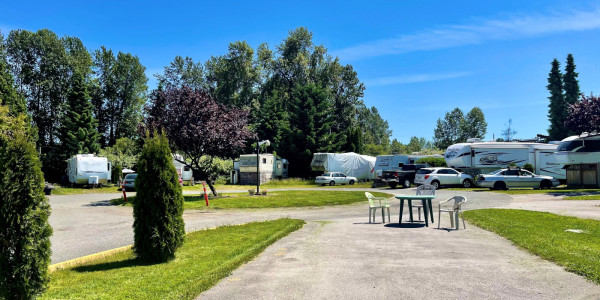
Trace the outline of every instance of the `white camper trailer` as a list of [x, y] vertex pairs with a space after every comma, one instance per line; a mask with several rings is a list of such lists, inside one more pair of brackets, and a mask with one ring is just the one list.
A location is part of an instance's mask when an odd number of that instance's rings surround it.
[[[288, 170], [289, 164], [286, 159], [282, 159], [272, 154], [264, 153], [266, 154], [260, 154], [259, 159], [260, 183], [266, 183], [273, 179], [283, 179], [288, 178]], [[257, 154], [246, 154], [244, 155], [240, 155], [239, 162], [234, 162], [234, 171], [232, 174], [232, 182], [236, 182], [238, 181], [235, 177], [236, 173], [239, 173], [239, 183], [243, 185], [255, 185], [257, 180], [256, 172], [257, 172]], [[236, 171], [236, 164], [238, 169]]]
[[419, 159], [427, 157], [435, 157], [444, 158], [440, 155], [419, 155], [413, 154], [409, 155], [396, 154], [392, 155], [383, 155], [377, 156], [373, 172], [375, 177], [382, 176], [383, 171], [388, 171], [401, 169], [403, 165], [408, 164], [415, 164]]
[[67, 174], [70, 184], [89, 185], [102, 185], [111, 182], [111, 178], [112, 164], [104, 157], [97, 157], [92, 154], [77, 154], [67, 160]]
[[528, 163], [534, 166], [534, 173], [541, 175], [547, 175], [563, 181], [566, 177], [566, 173], [563, 168], [564, 164], [560, 163], [556, 158], [555, 152], [557, 148], [558, 144], [547, 144], [528, 142], [473, 142], [455, 144], [448, 147], [445, 153], [446, 164], [451, 168], [458, 169], [473, 176], [478, 174], [490, 172], [497, 169], [504, 168], [513, 163], [518, 166], [522, 166]]
[[375, 157], [348, 152], [350, 153], [315, 153], [311, 162], [311, 167], [313, 171], [326, 172], [340, 172], [346, 174], [344, 175], [355, 177], [360, 180], [363, 179], [374, 179], [375, 177], [373, 173], [376, 159]]
[[187, 182], [188, 182], [190, 186], [194, 184], [193, 172], [191, 168], [180, 161], [184, 161], [183, 156], [182, 156], [178, 154], [173, 154], [173, 164], [175, 167], [178, 174], [182, 181]]

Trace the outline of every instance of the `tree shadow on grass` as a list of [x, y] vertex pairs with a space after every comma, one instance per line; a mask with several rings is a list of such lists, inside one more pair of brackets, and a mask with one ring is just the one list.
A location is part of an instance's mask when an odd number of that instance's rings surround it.
[[145, 262], [137, 258], [132, 258], [124, 260], [97, 264], [80, 266], [72, 268], [74, 271], [83, 273], [88, 272], [107, 271], [117, 269], [133, 267], [142, 266], [148, 266], [153, 265], [159, 263], [153, 263]]

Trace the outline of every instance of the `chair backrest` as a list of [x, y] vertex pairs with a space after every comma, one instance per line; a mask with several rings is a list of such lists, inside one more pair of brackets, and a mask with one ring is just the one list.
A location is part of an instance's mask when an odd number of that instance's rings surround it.
[[460, 210], [463, 203], [467, 202], [467, 198], [463, 196], [454, 196], [454, 202], [453, 209], [456, 210]]
[[374, 197], [371, 193], [367, 192], [365, 192], [365, 196], [366, 196], [369, 202], [369, 204], [372, 208], [374, 206], [373, 197]]
[[417, 187], [416, 195], [435, 195], [435, 187], [431, 185], [421, 185]]

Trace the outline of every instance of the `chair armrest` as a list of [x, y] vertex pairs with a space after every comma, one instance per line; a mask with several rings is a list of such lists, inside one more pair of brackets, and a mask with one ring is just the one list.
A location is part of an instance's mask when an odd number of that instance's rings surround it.
[[438, 204], [438, 209], [442, 209], [441, 208], [442, 203], [445, 203], [449, 201], [454, 199], [454, 197], [453, 197], [451, 198], [450, 198], [446, 200], [440, 201]]

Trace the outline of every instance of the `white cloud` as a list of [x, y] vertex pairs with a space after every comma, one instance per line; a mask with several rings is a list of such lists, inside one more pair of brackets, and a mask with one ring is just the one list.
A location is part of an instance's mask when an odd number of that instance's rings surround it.
[[544, 15], [517, 16], [501, 20], [484, 20], [477, 23], [465, 25], [451, 25], [441, 28], [428, 30], [408, 35], [400, 35], [399, 37], [368, 42], [335, 51], [332, 54], [346, 60], [355, 60], [370, 57], [426, 50], [431, 50], [477, 44], [491, 40], [509, 40], [540, 36], [564, 32], [590, 30], [600, 28], [600, 9], [593, 9], [588, 11], [572, 11], [558, 14]]
[[451, 73], [422, 74], [403, 75], [399, 76], [386, 77], [374, 78], [365, 80], [364, 82], [367, 87], [382, 86], [404, 84], [424, 82], [456, 78], [471, 75], [469, 74], [473, 74], [469, 72], [455, 72]]

